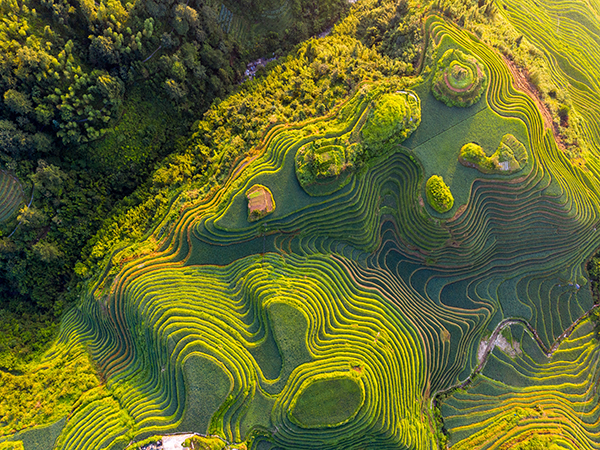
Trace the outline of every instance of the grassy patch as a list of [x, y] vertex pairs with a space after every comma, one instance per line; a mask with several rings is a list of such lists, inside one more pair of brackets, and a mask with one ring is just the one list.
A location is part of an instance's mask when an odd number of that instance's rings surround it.
[[[14, 444], [18, 445], [13, 450], [54, 450], [56, 440], [61, 433], [65, 425], [67, 418], [63, 416], [63, 418], [52, 424], [45, 426], [32, 428], [24, 430], [10, 437], [8, 441], [0, 444], [0, 449], [5, 450], [11, 450], [10, 444]], [[4, 449], [1, 444], [8, 445], [8, 449]]]
[[[414, 148], [414, 152], [421, 162], [424, 169], [426, 178], [436, 175], [440, 175], [451, 190], [455, 200], [454, 207], [449, 211], [450, 215], [460, 206], [468, 203], [473, 182], [482, 175], [472, 169], [464, 166], [458, 161], [461, 147], [470, 142], [477, 142], [483, 149], [490, 148], [495, 149], [505, 134], [509, 133], [517, 137], [522, 142], [528, 142], [527, 130], [523, 122], [518, 119], [501, 117], [488, 107], [465, 117], [463, 120], [445, 129], [440, 130]], [[445, 105], [436, 101], [431, 97], [441, 110], [437, 113], [439, 114], [450, 109]], [[435, 120], [438, 114], [434, 114], [432, 118], [424, 118], [424, 121]], [[512, 177], [523, 173], [519, 172], [508, 175]], [[474, 106], [461, 111], [468, 112]], [[490, 174], [489, 176], [507, 176]], [[524, 170], [532, 165], [525, 165]]]
[[354, 417], [364, 400], [364, 394], [358, 382], [351, 377], [321, 378], [313, 381], [298, 393], [291, 406], [290, 417], [293, 421], [305, 428], [313, 428], [330, 427], [342, 424]]
[[264, 376], [268, 379], [276, 379], [279, 375], [281, 371], [283, 362], [281, 355], [274, 337], [272, 326], [268, 320], [266, 326], [268, 330], [264, 339], [258, 346], [249, 348], [249, 351], [260, 367]]
[[270, 429], [272, 425], [270, 418], [275, 401], [274, 399], [265, 395], [259, 390], [257, 390], [243, 419], [240, 425], [240, 431], [242, 439], [247, 439], [252, 430], [257, 428]]
[[200, 354], [190, 354], [184, 365], [186, 384], [186, 407], [183, 421], [178, 428], [183, 431], [195, 431], [203, 434], [207, 432], [212, 417], [227, 398], [231, 390], [231, 380], [221, 367], [210, 359]]
[[298, 366], [312, 359], [307, 347], [306, 342], [308, 325], [307, 320], [299, 310], [286, 303], [280, 302], [269, 304], [268, 311], [277, 344], [284, 359], [284, 372], [281, 376], [289, 375], [290, 372]]

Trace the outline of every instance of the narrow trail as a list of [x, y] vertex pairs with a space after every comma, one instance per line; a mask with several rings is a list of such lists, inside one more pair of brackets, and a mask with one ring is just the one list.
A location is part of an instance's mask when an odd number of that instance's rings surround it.
[[[542, 116], [546, 128], [553, 130], [553, 122], [551, 114], [537, 94], [537, 89], [528, 81], [527, 76], [523, 71], [523, 69], [519, 69], [515, 63], [504, 55], [500, 54], [503, 60], [511, 72], [516, 87], [528, 95], [536, 104]], [[559, 141], [559, 137], [555, 134], [556, 141]]]
[[492, 352], [496, 345], [496, 342], [502, 330], [513, 325], [522, 325], [537, 344], [541, 351], [549, 358], [551, 358], [562, 342], [571, 335], [575, 328], [592, 313], [592, 311], [600, 306], [596, 304], [587, 311], [570, 325], [564, 332], [560, 334], [548, 349], [541, 339], [536, 329], [528, 322], [521, 318], [508, 318], [501, 321], [495, 328], [488, 342], [480, 362], [477, 366], [465, 380], [449, 387], [436, 391], [431, 398], [431, 407], [439, 407], [439, 397], [450, 393], [456, 390], [466, 388], [478, 374], [482, 372]]

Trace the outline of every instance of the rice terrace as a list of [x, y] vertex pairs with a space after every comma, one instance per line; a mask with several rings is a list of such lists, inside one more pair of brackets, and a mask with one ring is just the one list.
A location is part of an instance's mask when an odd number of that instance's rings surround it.
[[139, 1], [1, 0], [0, 5], [0, 90], [0, 450], [311, 449], [600, 450], [600, 21], [598, 0], [241, 0]]

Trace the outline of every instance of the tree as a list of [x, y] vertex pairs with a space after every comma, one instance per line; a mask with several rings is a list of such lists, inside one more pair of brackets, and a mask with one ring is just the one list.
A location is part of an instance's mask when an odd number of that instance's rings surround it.
[[52, 164], [48, 164], [41, 159], [38, 163], [38, 167], [35, 174], [31, 175], [31, 178], [35, 185], [36, 189], [47, 196], [53, 196], [58, 197], [62, 194], [63, 184], [68, 177], [60, 168]]
[[186, 95], [186, 90], [184, 86], [172, 79], [165, 80], [164, 86], [167, 93], [173, 100], [178, 101], [182, 100]]
[[52, 140], [51, 136], [45, 133], [39, 132], [32, 136], [32, 141], [36, 151], [43, 153], [47, 153], [51, 151], [53, 146]]
[[33, 150], [33, 143], [30, 135], [18, 129], [13, 122], [6, 120], [0, 120], [0, 151], [1, 151], [14, 157], [20, 158], [25, 156]]
[[198, 15], [197, 11], [190, 7], [182, 4], [179, 4], [174, 7], [174, 15], [172, 25], [179, 35], [185, 36], [191, 27], [194, 28], [198, 25]]
[[100, 68], [106, 68], [117, 63], [118, 59], [114, 42], [110, 39], [104, 36], [97, 36], [92, 38], [91, 44], [89, 48], [89, 58], [91, 63]]
[[436, 210], [437, 212], [442, 213], [446, 212], [452, 208], [454, 201], [452, 194], [449, 188], [444, 182], [442, 177], [437, 175], [433, 175], [428, 180], [426, 184], [426, 192], [428, 201], [432, 208]]
[[108, 100], [115, 104], [119, 104], [124, 91], [124, 87], [122, 81], [118, 77], [114, 77], [108, 74], [104, 73], [99, 75], [96, 80], [95, 90], [102, 95]]
[[49, 125], [51, 120], [54, 116], [54, 112], [52, 106], [45, 104], [41, 104], [36, 107], [34, 112], [36, 120], [42, 124]]
[[20, 92], [13, 89], [10, 89], [5, 92], [3, 97], [5, 105], [14, 113], [22, 115], [26, 115], [32, 112], [32, 104], [30, 100], [28, 95]]
[[63, 256], [63, 254], [54, 243], [49, 242], [44, 240], [41, 240], [32, 246], [32, 248], [35, 255], [42, 261], [47, 263], [52, 262], [57, 260]]
[[179, 41], [178, 38], [174, 38], [170, 32], [168, 33], [166, 32], [162, 34], [161, 39], [161, 45], [164, 49], [168, 50], [179, 45]]
[[34, 228], [38, 227], [46, 221], [46, 217], [43, 212], [37, 209], [33, 206], [29, 207], [24, 205], [19, 211], [17, 218], [18, 221], [27, 227]]

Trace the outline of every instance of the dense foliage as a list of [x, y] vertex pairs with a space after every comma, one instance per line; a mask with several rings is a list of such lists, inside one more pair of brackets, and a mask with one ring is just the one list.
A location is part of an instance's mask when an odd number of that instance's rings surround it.
[[0, 404], [0, 435], [11, 434], [34, 425], [41, 425], [53, 423], [61, 418], [69, 412], [78, 398], [84, 393], [98, 387], [99, 383], [95, 369], [92, 365], [88, 354], [84, 347], [77, 345], [67, 351], [54, 352], [40, 364], [28, 367], [28, 373], [18, 376], [0, 371], [0, 396], [3, 400]]
[[[594, 297], [596, 303], [600, 303], [600, 252], [597, 252], [590, 260], [587, 265], [587, 270], [590, 277], [591, 287]], [[600, 324], [600, 320], [598, 321]]]
[[496, 167], [493, 161], [487, 156], [485, 152], [481, 146], [475, 143], [467, 143], [461, 148], [459, 158], [463, 161], [471, 164], [478, 168], [486, 169], [490, 170], [494, 170]]
[[514, 136], [510, 134], [504, 135], [495, 152], [488, 156], [482, 147], [475, 143], [467, 143], [460, 149], [459, 160], [464, 166], [473, 167], [484, 173], [510, 173], [519, 170], [525, 166], [528, 160], [528, 155], [525, 146]]
[[444, 213], [451, 209], [454, 204], [454, 199], [448, 186], [444, 183], [443, 178], [437, 175], [433, 175], [427, 180], [426, 187], [426, 194], [428, 202], [433, 209], [440, 213]]
[[187, 439], [182, 443], [182, 447], [191, 449], [192, 450], [230, 450], [228, 449], [246, 450], [246, 445], [242, 443], [231, 446], [227, 445], [224, 441], [217, 437], [206, 437], [197, 435]]
[[403, 141], [417, 128], [421, 121], [420, 100], [414, 92], [400, 91], [394, 93], [390, 93], [383, 95], [377, 100], [361, 133], [363, 139], [366, 146], [371, 149], [371, 153], [376, 153], [376, 149], [389, 144], [397, 144]]

